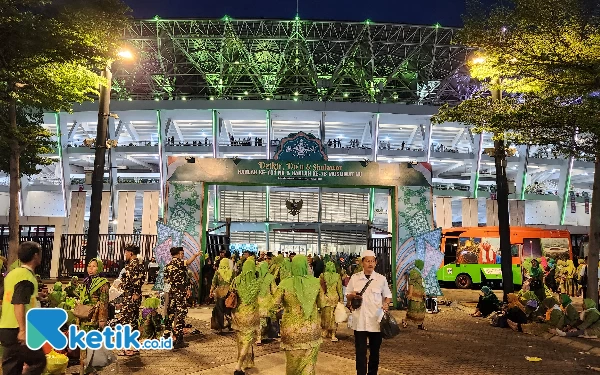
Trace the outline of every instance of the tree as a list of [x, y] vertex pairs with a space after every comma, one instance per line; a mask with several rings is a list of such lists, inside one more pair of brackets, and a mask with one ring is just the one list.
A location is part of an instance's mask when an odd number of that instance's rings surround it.
[[480, 97], [468, 100], [453, 108], [443, 108], [438, 119], [450, 118], [472, 124], [480, 130], [493, 131], [498, 138], [506, 136], [516, 142], [551, 144], [564, 155], [589, 158], [595, 161], [595, 171], [590, 228], [590, 249], [588, 267], [588, 295], [598, 301], [597, 273], [600, 238], [600, 148], [598, 141], [599, 118], [597, 96], [600, 91], [600, 3], [596, 0], [513, 0], [487, 10], [478, 0], [469, 2], [465, 18], [465, 27], [459, 35], [460, 42], [477, 48], [471, 66], [471, 77], [487, 83], [486, 87], [492, 90], [502, 90], [512, 96], [508, 99], [495, 104], [489, 98]]
[[[10, 174], [9, 245], [8, 263], [15, 261], [19, 240], [19, 215], [18, 194], [20, 190], [20, 178], [23, 172], [31, 173], [40, 160], [31, 155], [44, 148], [48, 141], [47, 134], [41, 133], [35, 114], [45, 110], [55, 111], [70, 110], [73, 102], [82, 102], [97, 94], [97, 89], [103, 82], [96, 72], [100, 66], [115, 56], [121, 30], [125, 27], [128, 19], [128, 8], [119, 0], [0, 0], [0, 34], [4, 38], [0, 48], [0, 114], [1, 127], [7, 130], [3, 137], [8, 146], [8, 161], [0, 162], [0, 166]], [[22, 171], [21, 162], [25, 163]]]

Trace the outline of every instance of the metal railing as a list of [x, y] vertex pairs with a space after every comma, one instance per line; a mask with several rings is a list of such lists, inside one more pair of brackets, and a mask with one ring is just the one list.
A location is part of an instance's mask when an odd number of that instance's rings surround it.
[[[54, 226], [20, 226], [20, 242], [31, 241], [39, 243], [42, 248], [42, 263], [35, 270], [36, 274], [38, 274], [44, 279], [49, 278], [52, 259], [52, 253], [54, 242]], [[8, 258], [8, 225], [0, 225], [0, 254], [3, 256]], [[8, 271], [9, 265], [3, 265]]]
[[[104, 262], [104, 270], [103, 275], [109, 277], [116, 277], [124, 266], [125, 262], [124, 255], [124, 249], [126, 245], [132, 243], [140, 246], [142, 260], [146, 265], [152, 256], [153, 250], [156, 245], [157, 239], [157, 235], [127, 234], [101, 234], [99, 240], [98, 257]], [[62, 278], [73, 276], [83, 276], [87, 274], [86, 270], [85, 257], [87, 238], [87, 234], [64, 234], [61, 238], [61, 245], [58, 276]]]

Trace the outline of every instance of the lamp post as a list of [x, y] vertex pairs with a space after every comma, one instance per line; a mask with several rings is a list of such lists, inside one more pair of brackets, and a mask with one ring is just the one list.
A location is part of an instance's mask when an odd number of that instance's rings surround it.
[[[496, 197], [498, 212], [498, 221], [500, 245], [501, 262], [502, 280], [504, 296], [504, 301], [507, 301], [507, 295], [513, 292], [514, 288], [512, 266], [512, 252], [509, 215], [508, 200], [509, 192], [506, 171], [507, 164], [506, 157], [506, 146], [504, 140], [496, 133], [494, 136], [494, 149], [493, 156], [495, 164], [496, 178]], [[492, 79], [491, 97], [493, 101], [498, 101], [502, 100], [502, 92], [500, 87], [501, 81], [500, 77]], [[483, 64], [487, 60], [482, 55], [471, 60], [473, 64]]]
[[[99, 107], [97, 129], [95, 144], [95, 151], [94, 164], [92, 176], [92, 185], [89, 224], [87, 238], [86, 252], [85, 253], [86, 265], [94, 258], [98, 257], [99, 236], [104, 178], [105, 160], [107, 146], [108, 130], [108, 121], [110, 117], [110, 99], [112, 75], [111, 68], [111, 63], [109, 60], [101, 73], [101, 77], [106, 80], [106, 84], [100, 86], [99, 95]], [[117, 56], [124, 59], [131, 59], [133, 56], [131, 52], [127, 51], [120, 51]]]

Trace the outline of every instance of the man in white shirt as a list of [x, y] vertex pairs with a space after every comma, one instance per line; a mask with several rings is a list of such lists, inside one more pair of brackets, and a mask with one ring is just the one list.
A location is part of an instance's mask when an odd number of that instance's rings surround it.
[[[361, 254], [363, 271], [355, 274], [351, 278], [346, 289], [347, 298], [350, 302], [354, 299], [362, 299], [361, 306], [352, 312], [352, 327], [354, 331], [356, 355], [356, 365], [357, 375], [377, 375], [379, 362], [379, 352], [382, 341], [382, 336], [380, 330], [380, 321], [384, 314], [388, 310], [392, 295], [384, 276], [374, 271], [376, 264], [376, 254], [370, 250], [366, 250]], [[367, 338], [368, 338], [370, 353], [367, 367]], [[367, 283], [369, 283], [363, 293], [361, 294]]]

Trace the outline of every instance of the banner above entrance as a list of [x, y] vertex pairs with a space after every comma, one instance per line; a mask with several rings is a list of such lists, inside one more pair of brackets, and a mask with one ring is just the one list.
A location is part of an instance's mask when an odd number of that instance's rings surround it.
[[226, 159], [169, 157], [168, 174], [168, 182], [203, 182], [216, 184], [282, 186], [315, 186], [338, 187], [361, 187], [382, 186], [386, 187], [403, 186], [430, 186], [431, 176], [431, 170], [428, 163], [419, 163], [414, 165], [407, 163], [376, 163], [365, 161], [347, 161], [343, 162], [323, 161], [313, 162], [236, 159]]

